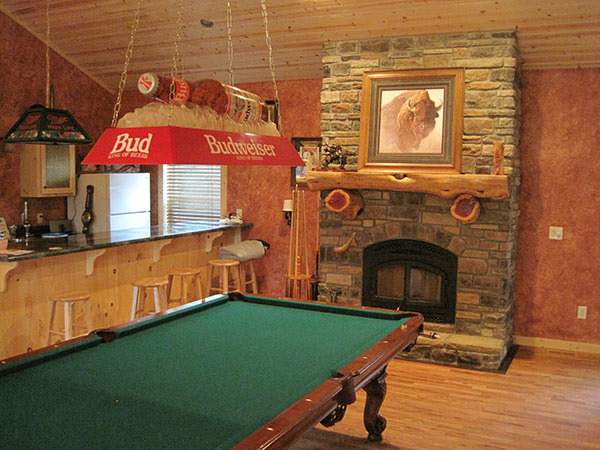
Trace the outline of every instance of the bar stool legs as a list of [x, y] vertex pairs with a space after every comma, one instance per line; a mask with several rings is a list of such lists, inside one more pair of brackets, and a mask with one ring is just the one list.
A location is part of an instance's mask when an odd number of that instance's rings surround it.
[[241, 292], [241, 278], [240, 261], [229, 259], [215, 259], [213, 260], [209, 260], [210, 272], [210, 281], [209, 294], [215, 293], [236, 292]]
[[[258, 293], [257, 282], [252, 260], [242, 261], [241, 264], [242, 288], [244, 293], [248, 293], [250, 292], [255, 294]], [[248, 289], [250, 287], [251, 291]]]
[[[166, 307], [167, 302], [166, 289], [168, 282], [167, 278], [155, 277], [148, 277], [132, 282], [133, 288], [133, 293], [131, 313], [131, 321], [138, 317], [159, 312], [163, 309], [163, 305]], [[145, 311], [145, 299], [149, 293], [150, 290], [154, 295], [154, 310]]]
[[[52, 336], [58, 336], [64, 340], [68, 340], [75, 336], [74, 329], [82, 329], [84, 334], [92, 330], [87, 303], [90, 298], [90, 294], [84, 291], [64, 291], [52, 295], [50, 299], [52, 303], [48, 339], [48, 345], [52, 345]], [[63, 321], [64, 325], [64, 329], [55, 329], [56, 325], [57, 307], [58, 303], [62, 303], [64, 317]], [[82, 305], [82, 313], [85, 324], [83, 324], [74, 319], [74, 309], [76, 303]]]

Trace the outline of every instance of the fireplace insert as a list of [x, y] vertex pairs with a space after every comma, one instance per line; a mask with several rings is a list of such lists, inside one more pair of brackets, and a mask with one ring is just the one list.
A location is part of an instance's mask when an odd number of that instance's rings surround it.
[[421, 312], [426, 321], [442, 323], [454, 323], [455, 318], [458, 257], [449, 251], [436, 245], [421, 241], [405, 239], [397, 239], [375, 243], [365, 248], [363, 254], [363, 282], [362, 303], [366, 306]]

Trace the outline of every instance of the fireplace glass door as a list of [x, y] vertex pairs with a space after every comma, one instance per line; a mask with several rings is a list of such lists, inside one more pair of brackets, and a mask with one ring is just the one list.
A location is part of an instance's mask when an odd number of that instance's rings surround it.
[[379, 270], [377, 274], [377, 289], [376, 296], [393, 299], [402, 302], [409, 300], [413, 302], [427, 302], [440, 303], [441, 299], [441, 295], [442, 277], [438, 274], [422, 269], [403, 265], [397, 266], [385, 267]]
[[427, 243], [409, 240], [394, 240], [376, 244], [365, 249], [363, 266], [363, 305], [421, 312], [426, 320], [453, 324], [455, 315], [457, 260], [456, 256], [445, 250]]

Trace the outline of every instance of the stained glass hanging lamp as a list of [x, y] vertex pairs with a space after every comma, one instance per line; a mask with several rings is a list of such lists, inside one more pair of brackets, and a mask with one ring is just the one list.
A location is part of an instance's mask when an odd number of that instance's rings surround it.
[[50, 52], [49, 48], [50, 36], [49, 0], [48, 0], [46, 6], [46, 106], [36, 103], [27, 109], [10, 129], [4, 138], [4, 142], [9, 143], [42, 144], [87, 144], [93, 141], [69, 111], [61, 109], [56, 109], [50, 105]]

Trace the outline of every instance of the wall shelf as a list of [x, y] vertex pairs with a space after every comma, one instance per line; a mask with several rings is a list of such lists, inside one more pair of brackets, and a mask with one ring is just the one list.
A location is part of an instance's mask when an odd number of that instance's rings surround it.
[[481, 198], [489, 198], [499, 200], [508, 198], [510, 191], [508, 175], [449, 174], [406, 173], [372, 172], [365, 171], [355, 172], [327, 171], [312, 171], [307, 173], [307, 185], [310, 190], [347, 189], [366, 189], [426, 193], [445, 198], [454, 198], [462, 194], [469, 194]]

